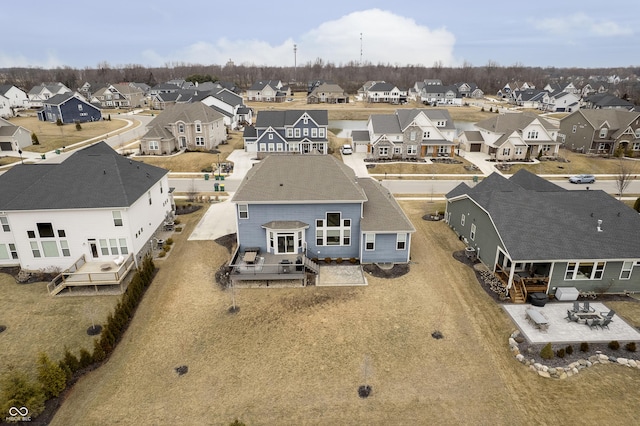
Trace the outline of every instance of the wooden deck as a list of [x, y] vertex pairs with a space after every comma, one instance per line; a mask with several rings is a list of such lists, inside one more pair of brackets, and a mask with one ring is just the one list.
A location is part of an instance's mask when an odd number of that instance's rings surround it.
[[[529, 294], [539, 292], [544, 293], [548, 293], [549, 280], [549, 276], [521, 276], [520, 272], [514, 274], [512, 285], [509, 291], [509, 295], [513, 303], [526, 303]], [[495, 274], [507, 287], [509, 280], [510, 272], [502, 268], [499, 264], [495, 265], [496, 270]]]
[[[263, 281], [267, 282], [274, 281], [300, 281], [305, 285], [307, 272], [318, 273], [320, 266], [304, 256], [300, 254], [275, 255], [268, 253], [260, 253], [255, 256], [250, 256], [244, 252], [234, 255], [234, 262], [230, 265], [232, 269], [231, 276], [232, 282], [247, 281]], [[303, 263], [295, 263], [298, 261]]]
[[99, 294], [102, 289], [111, 294], [115, 292], [123, 293], [125, 289], [123, 284], [126, 277], [131, 270], [135, 266], [133, 254], [130, 254], [120, 262], [117, 263], [113, 260], [103, 260], [95, 262], [87, 262], [84, 255], [75, 262], [72, 266], [61, 273], [52, 280], [47, 286], [48, 291], [51, 296], [59, 294], [63, 292], [70, 294], [76, 290], [82, 290], [74, 292], [78, 295], [87, 295], [89, 290], [93, 290], [92, 294]]

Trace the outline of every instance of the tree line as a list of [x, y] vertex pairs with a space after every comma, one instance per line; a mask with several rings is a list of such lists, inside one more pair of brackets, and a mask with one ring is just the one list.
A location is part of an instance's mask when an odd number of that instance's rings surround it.
[[[40, 83], [58, 81], [73, 89], [77, 89], [85, 82], [100, 84], [123, 82], [142, 82], [151, 86], [174, 79], [184, 79], [192, 75], [209, 76], [213, 79], [234, 83], [239, 89], [247, 89], [256, 81], [272, 79], [290, 83], [294, 90], [305, 90], [308, 81], [319, 80], [330, 81], [339, 85], [349, 93], [354, 93], [368, 80], [384, 80], [404, 90], [413, 86], [415, 82], [427, 79], [439, 79], [446, 85], [462, 82], [474, 83], [488, 95], [494, 94], [508, 83], [515, 81], [532, 83], [538, 88], [543, 88], [546, 84], [557, 81], [572, 81], [578, 88], [595, 76], [604, 78], [597, 83], [604, 85], [609, 91], [617, 90], [619, 95], [640, 105], [640, 67], [600, 68], [579, 68], [529, 67], [519, 64], [502, 66], [492, 60], [482, 66], [473, 66], [467, 62], [457, 67], [447, 67], [437, 62], [430, 66], [399, 66], [395, 65], [351, 62], [338, 65], [318, 59], [299, 66], [274, 66], [236, 65], [230, 62], [224, 65], [204, 65], [181, 63], [169, 63], [162, 67], [147, 67], [136, 64], [113, 66], [106, 62], [99, 63], [96, 67], [79, 69], [66, 66], [52, 69], [36, 68], [16, 68], [0, 69], [0, 81], [4, 84], [12, 84], [27, 90]], [[619, 84], [608, 83], [604, 77], [617, 76], [622, 80]]]

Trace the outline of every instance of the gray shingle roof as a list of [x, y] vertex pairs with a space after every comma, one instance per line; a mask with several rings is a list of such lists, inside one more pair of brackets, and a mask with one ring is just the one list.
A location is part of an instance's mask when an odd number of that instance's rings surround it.
[[390, 233], [403, 232], [415, 232], [415, 228], [406, 216], [390, 192], [375, 179], [367, 177], [365, 178], [358, 178], [357, 181], [366, 193], [367, 199], [363, 207], [363, 217], [361, 221], [361, 231], [366, 232], [386, 232]]
[[244, 179], [233, 197], [232, 202], [274, 203], [319, 202], [361, 202], [367, 199], [363, 190], [358, 184], [353, 170], [331, 155], [282, 155], [271, 155], [253, 166]]
[[[465, 194], [488, 212], [513, 261], [532, 260], [640, 259], [640, 241], [632, 230], [640, 229], [640, 215], [634, 210], [602, 191], [586, 190], [567, 191], [550, 183], [540, 182], [541, 178], [522, 170], [515, 179], [507, 179], [494, 173], [474, 187], [467, 189], [460, 185], [446, 195], [449, 199]], [[602, 220], [602, 232], [597, 231], [598, 220]]]
[[368, 131], [366, 130], [353, 130], [351, 133], [351, 137], [354, 142], [369, 142], [370, 140], [370, 136]]
[[524, 112], [526, 113], [510, 113], [500, 114], [485, 120], [476, 123], [476, 127], [487, 130], [494, 133], [505, 133], [516, 130], [521, 131], [532, 122], [537, 119], [543, 126], [546, 130], [557, 130], [557, 127], [553, 125], [545, 119], [536, 114]]
[[223, 115], [217, 111], [200, 102], [191, 103], [176, 104], [169, 107], [152, 120], [148, 125], [149, 130], [144, 137], [158, 136], [159, 137], [165, 137], [170, 132], [164, 132], [163, 129], [170, 124], [180, 121], [187, 123], [193, 123], [200, 120], [203, 124], [214, 122], [223, 119]]
[[298, 110], [270, 111], [260, 111], [257, 115], [255, 124], [256, 128], [265, 128], [270, 126], [276, 128], [282, 128], [286, 126], [292, 125], [301, 118], [304, 113], [306, 113], [320, 126], [324, 126], [328, 125], [328, 110]]
[[164, 169], [128, 159], [118, 154], [103, 141], [73, 153], [60, 164], [19, 164], [0, 176], [0, 210], [6, 211], [19, 210], [75, 209], [129, 207], [169, 172]]

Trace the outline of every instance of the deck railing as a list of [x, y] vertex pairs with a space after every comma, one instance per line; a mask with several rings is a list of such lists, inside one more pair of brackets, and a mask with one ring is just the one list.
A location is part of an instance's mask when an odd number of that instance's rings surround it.
[[82, 267], [87, 263], [84, 255], [76, 261], [73, 265], [62, 272], [46, 285], [50, 295], [57, 294], [69, 286], [80, 287], [94, 286], [97, 292], [97, 286], [121, 284], [123, 280], [134, 265], [134, 259], [133, 254], [129, 254], [119, 266], [117, 270], [95, 271], [81, 271]]

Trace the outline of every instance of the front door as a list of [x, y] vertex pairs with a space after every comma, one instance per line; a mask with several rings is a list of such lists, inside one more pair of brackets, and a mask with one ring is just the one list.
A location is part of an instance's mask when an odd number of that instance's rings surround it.
[[98, 258], [99, 256], [97, 247], [96, 242], [96, 240], [89, 240], [89, 244], [91, 252], [92, 257], [94, 258]]
[[291, 253], [295, 253], [295, 243], [293, 234], [280, 234], [277, 238], [277, 246], [278, 254]]

